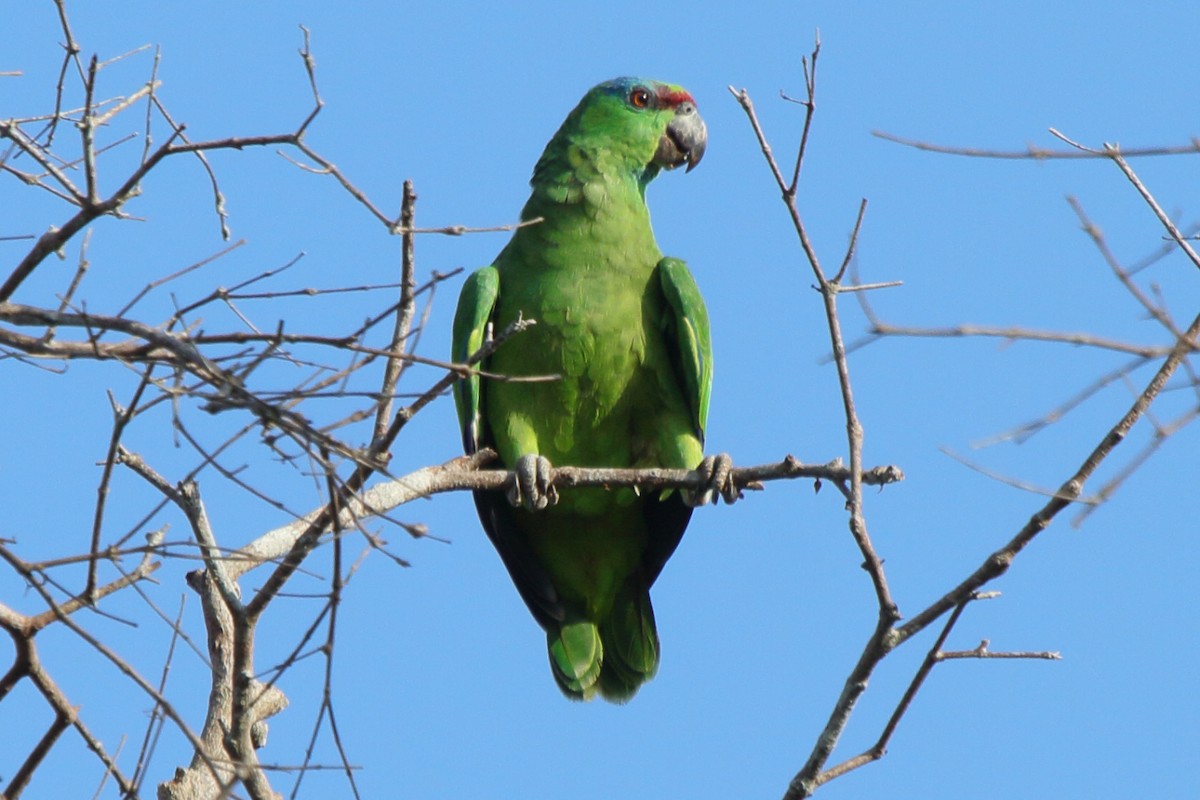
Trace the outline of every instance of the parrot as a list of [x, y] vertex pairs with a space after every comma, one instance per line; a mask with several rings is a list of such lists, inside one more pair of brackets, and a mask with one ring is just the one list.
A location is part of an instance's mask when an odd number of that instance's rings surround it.
[[[708, 312], [685, 262], [663, 256], [654, 237], [645, 198], [646, 186], [662, 171], [685, 165], [688, 173], [699, 164], [707, 146], [707, 130], [692, 96], [678, 85], [627, 77], [603, 82], [589, 90], [552, 137], [532, 172], [530, 195], [509, 242], [490, 265], [471, 273], [462, 286], [453, 324], [452, 360], [460, 365], [520, 319], [533, 322], [488, 355], [454, 385], [453, 393], [466, 453], [492, 448], [515, 477], [507, 491], [474, 491], [474, 503], [483, 526], [529, 611], [546, 633], [551, 672], [563, 694], [572, 699], [626, 702], [657, 672], [660, 646], [649, 591], [680, 541], [695, 506], [712, 501], [728, 479], [728, 456], [704, 458], [703, 447], [713, 373]], [[629, 488], [574, 488], [560, 493], [550, 481], [552, 466], [699, 469], [708, 489], [639, 491]]]

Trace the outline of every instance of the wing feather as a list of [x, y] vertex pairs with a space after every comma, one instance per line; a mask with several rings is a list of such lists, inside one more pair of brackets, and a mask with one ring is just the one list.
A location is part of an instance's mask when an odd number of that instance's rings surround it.
[[669, 356], [693, 416], [693, 422], [698, 436], [703, 444], [709, 405], [713, 370], [709, 320], [703, 298], [685, 262], [674, 258], [664, 258], [659, 264], [659, 275], [664, 295], [667, 301], [667, 312], [664, 323], [672, 349]]
[[[521, 529], [516, 516], [520, 512], [510, 507], [503, 493], [494, 491], [473, 492], [476, 506], [485, 531], [498, 552], [522, 598], [540, 624], [547, 628], [552, 622], [561, 622], [565, 616], [563, 605], [548, 575], [538, 561]], [[488, 340], [499, 295], [499, 274], [494, 265], [477, 271], [467, 278], [460, 294], [453, 327], [452, 360], [464, 364]], [[473, 375], [459, 380], [454, 386], [454, 395], [465, 451], [470, 454], [495, 444], [486, 419], [484, 396], [485, 386], [479, 375]]]

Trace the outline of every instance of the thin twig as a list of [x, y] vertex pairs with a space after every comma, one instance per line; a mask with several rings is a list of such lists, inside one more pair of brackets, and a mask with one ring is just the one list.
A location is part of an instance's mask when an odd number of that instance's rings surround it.
[[[1106, 154], [1093, 150], [1082, 149], [1064, 150], [1051, 150], [1030, 144], [1023, 150], [1002, 150], [944, 145], [900, 136], [877, 130], [871, 134], [879, 138], [919, 150], [944, 154], [982, 158], [1017, 160], [1063, 160], [1104, 158]], [[1200, 152], [1200, 139], [1194, 139], [1187, 144], [1177, 146], [1136, 148], [1125, 150], [1125, 155], [1132, 157], [1158, 156], [1188, 154]]]
[[378, 440], [386, 433], [392, 410], [390, 399], [407, 363], [401, 356], [405, 353], [415, 306], [414, 292], [415, 284], [414, 248], [415, 238], [411, 231], [414, 222], [416, 195], [411, 180], [405, 180], [403, 187], [403, 195], [400, 222], [407, 232], [402, 235], [401, 260], [400, 298], [395, 310], [395, 323], [388, 355], [385, 365], [380, 395], [383, 399], [377, 408], [374, 427], [373, 438]]
[[[105, 511], [114, 466], [117, 461], [119, 448], [124, 431], [133, 418], [138, 412], [141, 399], [146, 389], [150, 384], [154, 366], [149, 366], [145, 370], [132, 398], [126, 407], [121, 407], [109, 392], [109, 397], [114, 419], [108, 448], [97, 493], [97, 501], [93, 517], [93, 525], [90, 552], [98, 555]], [[94, 603], [97, 584], [97, 570], [98, 560], [93, 558], [89, 564], [84, 595]]]
[[984, 585], [1007, 571], [1013, 560], [1063, 510], [1082, 494], [1084, 485], [1100, 465], [1125, 438], [1136, 422], [1143, 416], [1188, 354], [1195, 348], [1200, 332], [1200, 315], [1196, 316], [1172, 352], [1119, 421], [1113, 426], [1072, 475], [1043, 507], [1033, 514], [1025, 525], [1002, 547], [991, 554], [971, 575], [896, 630], [899, 643], [915, 634]]

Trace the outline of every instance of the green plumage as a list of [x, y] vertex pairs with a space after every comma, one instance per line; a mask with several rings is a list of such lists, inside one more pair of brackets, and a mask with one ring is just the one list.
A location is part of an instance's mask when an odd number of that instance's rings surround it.
[[[592, 88], [556, 133], [536, 166], [521, 220], [544, 219], [517, 231], [492, 265], [471, 275], [464, 286], [454, 324], [453, 360], [463, 362], [487, 340], [520, 317], [537, 323], [502, 346], [481, 367], [489, 373], [514, 377], [558, 375], [558, 381], [528, 382], [468, 378], [456, 384], [455, 396], [467, 452], [493, 446], [510, 470], [539, 455], [558, 466], [695, 468], [701, 461], [711, 375], [708, 323], [703, 301], [683, 261], [663, 257], [655, 241], [644, 197], [645, 186], [665, 167], [694, 166], [704, 151], [705, 130], [690, 96], [678, 86], [622, 78]], [[546, 631], [553, 675], [568, 697], [589, 699], [598, 691], [609, 700], [627, 701], [657, 670], [660, 649], [648, 591], [681, 538], [692, 511], [679, 492], [637, 494], [633, 490], [576, 489], [564, 491], [558, 503], [542, 510], [515, 507], [498, 491], [474, 495], [481, 520], [534, 617]]]

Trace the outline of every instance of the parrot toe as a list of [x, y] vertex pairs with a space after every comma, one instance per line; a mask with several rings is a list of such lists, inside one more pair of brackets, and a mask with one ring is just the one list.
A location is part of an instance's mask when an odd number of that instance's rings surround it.
[[732, 504], [742, 496], [732, 479], [733, 464], [729, 455], [724, 452], [715, 456], [706, 457], [696, 469], [701, 476], [704, 488], [698, 491], [684, 491], [683, 495], [686, 503], [694, 508], [711, 503], [715, 505], [721, 497], [728, 504]]
[[558, 492], [551, 482], [552, 465], [545, 457], [535, 454], [526, 454], [518, 459], [513, 471], [515, 476], [512, 484], [507, 491], [508, 501], [515, 507], [522, 506], [528, 510], [541, 510], [558, 503]]

